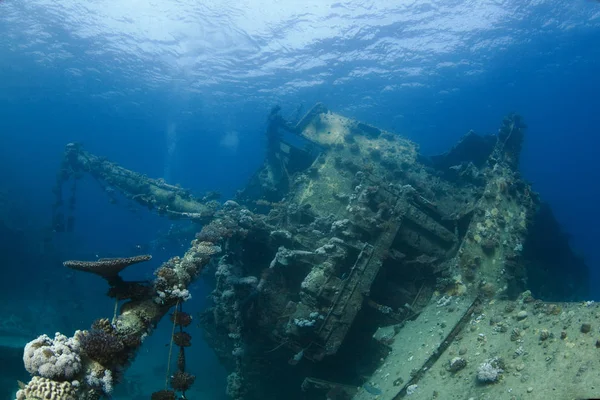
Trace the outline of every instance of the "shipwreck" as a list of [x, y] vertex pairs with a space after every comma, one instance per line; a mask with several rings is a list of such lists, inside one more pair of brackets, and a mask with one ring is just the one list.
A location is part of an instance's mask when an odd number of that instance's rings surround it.
[[[20, 389], [18, 400], [43, 398], [96, 399], [108, 394], [107, 381], [117, 384], [120, 372], [142, 344], [140, 338], [171, 310], [180, 310], [190, 283], [203, 271], [213, 276], [212, 306], [202, 312], [200, 321], [205, 338], [229, 373], [226, 392], [233, 399], [398, 399], [408, 395], [412, 398], [564, 398], [587, 397], [600, 394], [600, 378], [589, 371], [598, 367], [600, 340], [598, 310], [593, 302], [582, 303], [588, 294], [588, 270], [583, 260], [575, 255], [549, 209], [518, 172], [519, 158], [527, 126], [518, 114], [505, 117], [496, 134], [484, 135], [468, 132], [455, 147], [440, 156], [423, 157], [415, 143], [398, 135], [340, 115], [318, 103], [296, 125], [284, 120], [277, 107], [269, 114], [267, 155], [264, 164], [234, 199], [219, 203], [210, 196], [196, 197], [189, 191], [126, 169], [75, 144], [67, 145], [56, 192], [62, 205], [62, 186], [90, 174], [113, 197], [116, 191], [130, 200], [166, 217], [196, 221], [199, 231], [186, 254], [172, 259], [157, 270], [153, 282], [126, 282], [117, 275], [125, 261], [105, 260], [103, 265], [72, 262], [65, 266], [94, 273], [107, 280], [117, 304], [114, 317], [72, 337], [42, 338], [29, 344], [29, 354], [61, 344], [71, 352], [78, 365], [67, 373], [46, 374], [31, 364], [32, 380]], [[99, 337], [116, 345], [113, 357], [87, 353], [84, 344]], [[71, 230], [73, 219], [57, 213], [54, 223]], [[156, 398], [176, 398], [171, 389], [156, 394]], [[175, 325], [184, 326], [172, 315]]]

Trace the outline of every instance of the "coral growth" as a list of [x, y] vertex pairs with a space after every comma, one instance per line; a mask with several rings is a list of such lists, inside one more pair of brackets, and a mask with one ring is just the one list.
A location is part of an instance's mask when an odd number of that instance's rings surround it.
[[207, 225], [204, 226], [200, 232], [196, 235], [196, 239], [201, 242], [207, 242], [215, 244], [221, 241], [226, 238], [232, 237], [239, 228], [236, 222], [228, 218], [219, 218], [221, 219], [216, 219]]
[[33, 377], [29, 383], [17, 392], [16, 397], [17, 400], [43, 399], [54, 400], [77, 400], [77, 380], [72, 383], [68, 382], [58, 382], [42, 377]]
[[177, 359], [177, 366], [180, 371], [185, 371], [186, 367], [186, 360], [185, 353], [185, 349], [184, 347], [180, 347]]
[[230, 397], [234, 399], [238, 399], [242, 397], [244, 392], [243, 387], [243, 380], [241, 376], [237, 372], [233, 372], [227, 376], [227, 381], [226, 394]]
[[123, 343], [118, 337], [103, 330], [95, 330], [93, 329], [81, 338], [81, 347], [83, 351], [88, 357], [104, 366], [112, 365], [122, 360], [122, 355], [120, 354], [125, 349], [125, 345]]
[[501, 375], [504, 371], [502, 367], [503, 365], [502, 361], [498, 358], [493, 358], [486, 361], [479, 365], [477, 372], [477, 380], [481, 383], [492, 383], [496, 382], [500, 379]]
[[[94, 361], [106, 364], [120, 364], [123, 355], [118, 353], [114, 349], [124, 349], [123, 344], [113, 335], [105, 331], [113, 328], [106, 320], [102, 319], [94, 322], [94, 329], [90, 332], [77, 331], [73, 337], [69, 338], [57, 332], [53, 340], [44, 334], [26, 345], [23, 359], [26, 369], [34, 376], [28, 384], [22, 387], [17, 396], [17, 400], [45, 399], [72, 400], [83, 398], [88, 399], [97, 399], [102, 394], [111, 394], [113, 382], [112, 372]], [[89, 359], [83, 356], [87, 355]]]
[[124, 258], [119, 258], [101, 259], [97, 261], [80, 261], [74, 260], [66, 261], [62, 264], [69, 268], [81, 271], [94, 273], [110, 281], [111, 280], [118, 276], [121, 271], [127, 267], [134, 264], [150, 260], [152, 255], [141, 255], [139, 256]]
[[72, 338], [67, 338], [64, 334], [56, 333], [54, 340], [46, 335], [42, 335], [30, 342], [25, 346], [23, 359], [26, 370], [32, 375], [59, 381], [70, 380], [82, 369], [80, 354], [80, 333], [78, 330]]
[[182, 327], [186, 327], [190, 325], [192, 321], [192, 317], [190, 314], [183, 312], [176, 312], [170, 315], [170, 321], [177, 325]]
[[142, 344], [142, 339], [138, 334], [134, 333], [131, 333], [124, 336], [120, 336], [120, 338], [124, 345], [128, 348], [134, 349], [138, 347]]
[[178, 332], [173, 335], [173, 340], [176, 345], [182, 347], [187, 347], [191, 346], [191, 335], [185, 332]]
[[111, 370], [96, 371], [92, 370], [86, 377], [86, 382], [90, 387], [100, 389], [105, 395], [111, 395], [113, 388], [113, 378]]
[[113, 334], [114, 330], [110, 321], [106, 318], [96, 319], [92, 324], [90, 329], [95, 330], [103, 331], [108, 334]]
[[[110, 396], [114, 385], [140, 345], [144, 336], [148, 335], [155, 325], [168, 311], [164, 304], [175, 304], [180, 300], [190, 296], [187, 287], [220, 248], [209, 243], [193, 241], [192, 246], [182, 258], [175, 257], [163, 265], [152, 285], [123, 281], [119, 274], [124, 268], [135, 263], [148, 260], [151, 256], [143, 256], [124, 259], [105, 259], [94, 262], [68, 261], [64, 265], [70, 268], [96, 274], [106, 279], [113, 289], [116, 299], [131, 298], [133, 292], [140, 294], [138, 299], [124, 303], [119, 314], [111, 323], [108, 319], [95, 320], [89, 332], [77, 331], [71, 339], [59, 333], [52, 339], [44, 334], [26, 345], [23, 360], [26, 368], [33, 376], [28, 384], [22, 384], [17, 394], [17, 400], [49, 399], [54, 400], [97, 400], [104, 396]], [[161, 304], [157, 304], [155, 288], [161, 284], [161, 271], [170, 274]], [[193, 375], [179, 374], [174, 382], [182, 388], [187, 387], [193, 383]], [[191, 316], [179, 310], [175, 320], [181, 328], [191, 323]], [[153, 394], [153, 399], [163, 400], [176, 399], [174, 391], [163, 391]], [[179, 346], [190, 346], [191, 337], [184, 333], [177, 335]], [[180, 348], [181, 360], [178, 364], [180, 369], [185, 368], [185, 357]]]
[[171, 378], [171, 386], [174, 390], [178, 391], [185, 392], [191, 387], [195, 380], [195, 376], [186, 372], [181, 371], [177, 371]]
[[183, 258], [175, 257], [170, 260], [158, 269], [155, 274], [154, 286], [156, 293], [154, 300], [157, 304], [170, 304], [174, 305], [178, 302], [186, 301], [190, 299], [191, 295], [186, 288], [192, 280], [196, 278], [205, 264], [209, 261], [211, 256], [221, 252], [221, 248], [208, 242], [201, 242], [195, 239], [192, 243], [192, 249]]

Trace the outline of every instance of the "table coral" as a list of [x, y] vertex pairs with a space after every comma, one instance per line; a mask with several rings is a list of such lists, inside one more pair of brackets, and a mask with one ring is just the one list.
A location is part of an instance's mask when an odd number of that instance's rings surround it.
[[110, 282], [112, 279], [116, 278], [121, 271], [127, 267], [134, 264], [150, 260], [152, 255], [140, 255], [140, 256], [121, 258], [105, 258], [95, 261], [82, 261], [74, 260], [66, 261], [62, 264], [69, 268], [81, 271], [94, 273], [106, 279]]

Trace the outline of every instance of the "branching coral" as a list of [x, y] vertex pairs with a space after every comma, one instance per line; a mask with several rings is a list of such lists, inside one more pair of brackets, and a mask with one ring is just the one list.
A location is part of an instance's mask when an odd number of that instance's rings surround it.
[[192, 386], [195, 380], [195, 375], [182, 371], [177, 371], [171, 378], [171, 386], [174, 390], [178, 391], [185, 392]]
[[191, 335], [185, 332], [178, 332], [173, 335], [173, 340], [176, 345], [182, 347], [187, 347], [191, 346]]
[[125, 349], [125, 345], [123, 343], [118, 337], [103, 330], [92, 330], [81, 337], [81, 347], [83, 351], [88, 357], [104, 366], [108, 366], [123, 358], [119, 355]]
[[[34, 376], [28, 384], [23, 384], [18, 394], [18, 400], [46, 399], [65, 400], [97, 400], [110, 393], [115, 380], [134, 355], [143, 338], [151, 332], [158, 321], [168, 313], [170, 308], [181, 300], [178, 295], [185, 294], [191, 281], [198, 276], [202, 269], [221, 248], [210, 243], [193, 241], [190, 248], [183, 257], [176, 257], [163, 264], [160, 270], [172, 269], [173, 274], [161, 303], [157, 304], [154, 290], [145, 293], [139, 298], [133, 299], [123, 304], [117, 317], [111, 322], [105, 319], [95, 321], [90, 331], [84, 333], [77, 331], [71, 339], [57, 332], [55, 339], [43, 335], [29, 343], [25, 348], [24, 361], [26, 369]], [[71, 261], [64, 264], [68, 267], [96, 274], [103, 277], [113, 286], [123, 282], [118, 273], [129, 264], [147, 260], [151, 256], [142, 256], [131, 259], [100, 260], [92, 263]], [[176, 399], [173, 391], [163, 391], [153, 395], [153, 399], [164, 400]], [[161, 276], [158, 276], [152, 284], [152, 289], [158, 287]], [[182, 313], [181, 327], [185, 318]]]
[[182, 327], [186, 327], [190, 325], [192, 321], [192, 317], [190, 314], [183, 312], [176, 312], [170, 315], [170, 321], [177, 325]]
[[94, 330], [98, 330], [106, 332], [107, 334], [111, 334], [114, 332], [114, 328], [110, 322], [107, 318], [96, 319], [92, 324], [91, 329]]

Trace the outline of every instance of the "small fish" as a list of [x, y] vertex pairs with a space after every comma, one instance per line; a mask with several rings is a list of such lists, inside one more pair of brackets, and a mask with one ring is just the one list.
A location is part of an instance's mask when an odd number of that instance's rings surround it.
[[297, 365], [302, 359], [304, 355], [304, 349], [303, 349], [297, 353], [291, 358], [288, 360], [288, 364], [293, 365]]
[[363, 386], [364, 390], [373, 395], [381, 395], [382, 393], [382, 391], [374, 386], [368, 383], [365, 383]]

